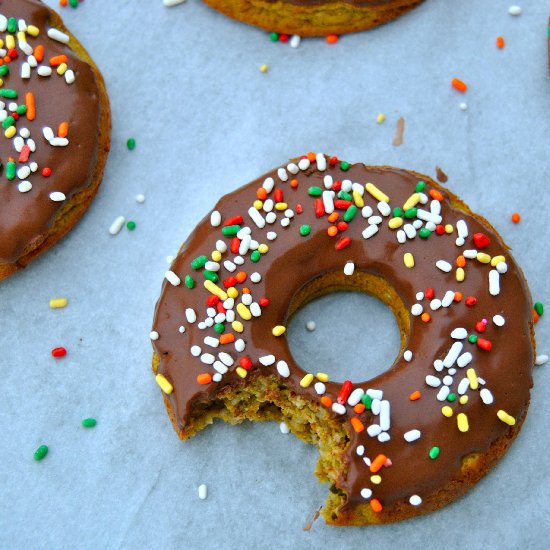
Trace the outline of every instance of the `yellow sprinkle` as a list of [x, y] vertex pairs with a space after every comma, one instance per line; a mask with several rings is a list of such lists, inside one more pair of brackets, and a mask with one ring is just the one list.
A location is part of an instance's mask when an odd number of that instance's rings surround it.
[[510, 415], [503, 410], [498, 410], [497, 413], [498, 418], [503, 422], [511, 426], [515, 425], [516, 421], [515, 418]]
[[227, 293], [224, 291], [218, 286], [211, 281], [209, 280], [205, 280], [203, 284], [206, 289], [213, 294], [217, 296], [220, 300], [225, 301], [228, 297]]
[[454, 230], [454, 229], [453, 225], [449, 224], [446, 224], [445, 227], [445, 233], [450, 234], [452, 234]]
[[6, 129], [4, 134], [7, 139], [14, 137], [16, 133], [16, 127], [14, 126], [12, 126]]
[[373, 475], [370, 477], [370, 481], [374, 484], [377, 485], [381, 483], [382, 479], [380, 475]]
[[310, 386], [313, 381], [314, 377], [313, 374], [309, 373], [308, 373], [301, 379], [300, 384], [301, 387], [306, 388]]
[[235, 320], [234, 322], [233, 320], [231, 327], [232, 325], [233, 330], [237, 331], [235, 332], [242, 333], [244, 329], [244, 328], [243, 324], [239, 321]]
[[363, 208], [364, 206], [364, 200], [360, 193], [355, 190], [352, 192], [352, 196], [354, 201], [355, 206], [359, 208]]
[[466, 375], [470, 383], [470, 387], [473, 391], [474, 390], [478, 389], [479, 385], [478, 379], [475, 371], [473, 368], [469, 368], [466, 373]]
[[247, 375], [247, 370], [240, 366], [236, 368], [236, 371], [239, 376], [244, 379]]
[[463, 413], [459, 413], [457, 416], [457, 423], [459, 431], [463, 432], [464, 433], [468, 431], [469, 430], [468, 417]]
[[284, 202], [280, 202], [275, 204], [275, 209], [279, 211], [283, 211], [287, 209], [288, 208], [288, 204]]
[[391, 218], [388, 222], [388, 226], [392, 229], [396, 229], [402, 226], [403, 224], [403, 219], [400, 217], [393, 217], [395, 218]]
[[491, 261], [491, 256], [485, 253], [479, 252], [478, 251], [476, 258], [479, 262], [486, 264], [490, 263]]
[[173, 391], [173, 387], [171, 383], [161, 374], [157, 374], [155, 378], [157, 383], [160, 387], [163, 392], [167, 394], [171, 394]]
[[39, 28], [33, 25], [28, 25], [27, 28], [27, 33], [34, 37], [38, 36], [40, 31], [39, 32]]
[[216, 250], [211, 253], [211, 257], [213, 261], [218, 262], [222, 259], [222, 253]]
[[285, 333], [286, 329], [286, 327], [279, 325], [274, 327], [273, 326], [272, 333], [273, 335], [277, 337], [278, 337]]
[[231, 288], [227, 289], [227, 295], [231, 298], [235, 299], [237, 298], [239, 294], [238, 290], [234, 287], [229, 287]]
[[14, 36], [10, 34], [9, 33], [6, 37], [5, 41], [6, 43], [6, 49], [14, 49], [16, 45]]
[[4, 42], [1, 38], [0, 40], [0, 48], [3, 48], [4, 46]]
[[456, 271], [456, 280], [459, 282], [463, 282], [465, 278], [465, 272], [463, 268], [462, 267], [458, 267]]
[[441, 410], [442, 414], [446, 417], [449, 418], [453, 416], [453, 409], [449, 406], [443, 406]]
[[466, 395], [462, 395], [459, 400], [459, 402], [461, 405], [465, 405], [468, 401], [468, 396]]
[[316, 375], [316, 378], [320, 381], [325, 383], [329, 381], [329, 377], [328, 374], [320, 372], [319, 371]]
[[404, 263], [407, 268], [413, 268], [415, 265], [414, 256], [411, 254], [413, 253], [405, 253], [404, 256]]
[[0, 81], [0, 86], [3, 86], [4, 82], [1, 78]]
[[491, 266], [495, 267], [497, 265], [502, 262], [505, 262], [505, 256], [501, 255], [497, 255], [499, 256], [494, 256], [491, 260]]
[[269, 67], [268, 66], [267, 64], [262, 64], [260, 67], [260, 71], [261, 73], [265, 73], [267, 72]]
[[62, 308], [66, 307], [68, 303], [68, 302], [67, 298], [54, 298], [49, 300], [49, 307], [53, 309]]
[[261, 210], [263, 206], [263, 201], [262, 201], [258, 199], [254, 201], [253, 205], [256, 210]]
[[66, 71], [68, 67], [66, 63], [62, 63], [57, 67], [56, 71], [58, 75], [63, 75]]
[[236, 307], [237, 312], [243, 320], [250, 320], [252, 317], [250, 310], [243, 303], [239, 303]]
[[379, 115], [378, 113], [376, 120], [378, 124], [380, 124], [384, 122], [386, 118], [385, 114], [381, 113]]
[[404, 204], [403, 206], [403, 210], [405, 211], [410, 209], [416, 206], [418, 203], [420, 199], [420, 194], [418, 193], [413, 193], [407, 200]]
[[19, 42], [25, 42], [26, 44], [27, 40], [26, 37], [26, 33], [22, 31], [18, 31], [20, 32], [17, 32], [17, 38]]
[[376, 200], [389, 203], [391, 199], [373, 184], [368, 182], [365, 186], [366, 191], [373, 196]]
[[264, 254], [268, 252], [269, 248], [267, 244], [260, 244], [258, 247], [258, 251], [262, 254]]

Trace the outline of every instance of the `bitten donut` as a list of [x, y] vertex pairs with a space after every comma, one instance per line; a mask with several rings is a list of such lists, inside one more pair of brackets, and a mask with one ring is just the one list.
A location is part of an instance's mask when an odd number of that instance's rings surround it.
[[57, 14], [37, 0], [5, 0], [0, 3], [0, 119], [2, 126], [0, 142], [0, 280], [20, 269], [66, 234], [87, 209], [99, 187], [110, 143], [110, 113], [108, 100], [102, 77], [85, 50], [66, 28]]
[[[153, 368], [174, 428], [183, 440], [219, 418], [234, 424], [247, 419], [284, 421], [297, 436], [319, 446], [318, 478], [331, 483], [330, 494], [322, 513], [329, 524], [345, 525], [393, 522], [438, 509], [464, 493], [490, 470], [518, 433], [529, 404], [534, 356], [532, 301], [522, 273], [497, 231], [455, 196], [427, 176], [397, 168], [364, 166], [309, 152], [224, 197], [189, 236], [165, 277], [151, 335], [154, 349]], [[339, 290], [361, 290], [379, 297], [394, 311], [401, 333], [401, 351], [390, 369], [370, 380], [330, 380], [330, 368], [319, 356], [317, 372], [305, 372], [292, 358], [284, 332], [291, 316], [300, 306], [318, 296]]]
[[234, 19], [274, 32], [307, 36], [326, 36], [332, 34], [342, 34], [364, 30], [375, 27], [398, 17], [420, 4], [424, 0], [204, 0], [206, 4]]

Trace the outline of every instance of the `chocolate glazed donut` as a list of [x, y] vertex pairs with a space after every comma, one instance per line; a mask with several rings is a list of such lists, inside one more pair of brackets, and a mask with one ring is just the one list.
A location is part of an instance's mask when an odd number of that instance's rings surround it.
[[[425, 175], [389, 167], [372, 167], [309, 153], [224, 197], [190, 235], [166, 275], [151, 334], [154, 350], [153, 368], [174, 428], [184, 440], [217, 418], [236, 424], [244, 419], [285, 421], [296, 435], [319, 446], [318, 477], [332, 486], [323, 514], [328, 523], [343, 525], [392, 522], [438, 509], [458, 497], [490, 470], [518, 433], [529, 404], [534, 351], [532, 303], [523, 275], [497, 231], [456, 197]], [[325, 293], [348, 289], [370, 292], [392, 308], [401, 331], [401, 351], [390, 369], [370, 380], [329, 381], [329, 367], [318, 357], [319, 372], [307, 373], [292, 358], [284, 332], [290, 317], [302, 304]]]

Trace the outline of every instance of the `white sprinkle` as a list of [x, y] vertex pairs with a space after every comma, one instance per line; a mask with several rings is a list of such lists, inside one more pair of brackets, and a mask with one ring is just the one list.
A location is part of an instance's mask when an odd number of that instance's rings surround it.
[[284, 213], [285, 217], [290, 218], [290, 219], [294, 217], [294, 211], [290, 208], [286, 210], [285, 211]]
[[[317, 169], [320, 171], [325, 171], [327, 167], [326, 158], [323, 154], [319, 153], [316, 156], [316, 161]], [[294, 38], [294, 37], [295, 36], [291, 37]]]
[[257, 302], [252, 302], [249, 308], [251, 313], [253, 317], [260, 317], [262, 313], [261, 310], [261, 308]]
[[281, 422], [279, 425], [280, 432], [283, 434], [287, 434], [290, 433], [290, 429], [289, 428], [285, 422]]
[[288, 227], [290, 223], [290, 220], [287, 218], [283, 218], [280, 223], [281, 223], [281, 226], [286, 227]]
[[208, 490], [206, 485], [205, 484], [201, 484], [198, 488], [198, 495], [201, 500], [205, 500], [207, 497]]
[[274, 201], [271, 199], [266, 199], [263, 204], [262, 209], [267, 213], [272, 211], [274, 207]]
[[289, 163], [286, 168], [288, 172], [289, 172], [294, 175], [298, 173], [299, 171], [299, 166], [294, 163]]
[[450, 290], [445, 293], [445, 294], [442, 300], [441, 301], [441, 305], [444, 307], [449, 307], [452, 303], [454, 300], [455, 293], [451, 290]]
[[238, 239], [242, 239], [245, 236], [250, 236], [251, 232], [251, 228], [249, 227], [242, 227], [237, 233], [236, 235]]
[[406, 235], [409, 239], [411, 239], [415, 238], [416, 234], [416, 230], [412, 224], [405, 224], [403, 228], [404, 231]]
[[284, 378], [288, 378], [290, 375], [290, 370], [287, 363], [282, 360], [277, 362], [276, 369], [277, 367], [277, 372]]
[[333, 180], [332, 176], [328, 175], [325, 175], [323, 179], [323, 183], [325, 188], [329, 190], [330, 190], [333, 184]]
[[28, 128], [22, 127], [19, 131], [19, 133], [22, 138], [26, 139], [30, 137], [30, 132]]
[[371, 424], [371, 425], [367, 427], [367, 432], [370, 437], [376, 437], [381, 433], [381, 429], [379, 425], [375, 424]]
[[314, 384], [314, 388], [317, 394], [320, 395], [324, 395], [324, 394], [326, 391], [326, 387], [324, 383], [320, 382], [317, 382]]
[[306, 329], [311, 332], [315, 330], [316, 328], [316, 323], [313, 321], [308, 321], [306, 324]]
[[19, 192], [24, 193], [29, 191], [32, 189], [32, 185], [29, 181], [25, 180], [26, 181], [23, 181], [18, 184], [18, 188]]
[[46, 126], [46, 127], [43, 128], [43, 134], [44, 138], [48, 141], [50, 141], [56, 136], [51, 128]]
[[265, 227], [266, 221], [257, 209], [253, 207], [250, 207], [248, 211], [249, 216], [250, 216], [258, 228], [262, 228]]
[[219, 339], [211, 336], [208, 336], [204, 338], [204, 343], [209, 346], [215, 348], [219, 346]]
[[381, 400], [379, 399], [373, 399], [371, 405], [371, 410], [374, 415], [378, 415], [380, 414], [381, 406]]
[[149, 336], [151, 340], [155, 341], [159, 339], [159, 333], [156, 331], [151, 331]]
[[219, 211], [215, 210], [211, 213], [210, 220], [210, 222], [212, 227], [218, 227], [221, 223], [221, 215]]
[[401, 229], [397, 231], [396, 235], [397, 241], [401, 244], [405, 243], [407, 238], [405, 233], [403, 229], [402, 231]]
[[[31, 162], [30, 165], [31, 172], [35, 173], [38, 168], [38, 166], [36, 162]], [[30, 143], [33, 140], [29, 140]], [[31, 150], [32, 152], [32, 149]]]
[[439, 214], [435, 214], [431, 212], [426, 211], [422, 209], [418, 209], [417, 212], [417, 217], [421, 220], [428, 222], [430, 222], [436, 224], [440, 224], [442, 220], [442, 218]]
[[253, 301], [252, 295], [248, 293], [247, 294], [243, 294], [241, 298], [242, 303], [247, 306], [251, 306], [250, 305]]
[[2, 32], [6, 31], [7, 27], [8, 20], [7, 19], [4, 15], [0, 14], [0, 32]]
[[69, 142], [67, 138], [58, 137], [54, 137], [49, 143], [51, 146], [58, 147], [63, 147], [67, 146]]
[[380, 403], [381, 406], [380, 411], [380, 426], [383, 431], [388, 431], [390, 428], [390, 402], [387, 400], [382, 400]]
[[499, 295], [500, 291], [500, 273], [496, 270], [490, 270], [489, 275], [489, 293], [493, 296]]
[[[181, 280], [173, 271], [169, 270], [170, 271], [165, 272], [165, 277], [173, 286], [177, 286], [181, 284]], [[195, 318], [191, 321], [188, 319], [189, 322], [193, 322], [196, 320], [196, 316], [193, 317]], [[187, 312], [188, 310], [193, 311], [189, 307], [186, 311]], [[194, 311], [193, 314], [194, 316]]]
[[216, 262], [212, 261], [207, 261], [204, 266], [206, 270], [211, 271], [215, 271], [213, 272], [219, 271], [220, 267], [220, 264]]
[[260, 282], [262, 278], [260, 273], [256, 272], [253, 272], [250, 276], [250, 280], [254, 283], [258, 283]]
[[463, 342], [455, 342], [451, 347], [444, 359], [443, 358], [443, 363], [445, 367], [449, 368], [453, 366], [463, 348]]
[[141, 204], [145, 202], [145, 195], [143, 194], [137, 194], [135, 198], [136, 202], [140, 203]]
[[441, 387], [436, 396], [437, 400], [442, 402], [445, 401], [450, 393], [450, 388], [445, 385]]
[[55, 192], [50, 193], [49, 198], [54, 202], [61, 202], [65, 200], [66, 198], [65, 194], [61, 192], [57, 191], [53, 191]]
[[270, 212], [266, 215], [265, 219], [268, 224], [272, 224], [276, 221], [277, 217], [275, 213], [276, 212]]
[[423, 222], [422, 221], [417, 219], [413, 221], [413, 226], [415, 229], [419, 229], [423, 226]]
[[273, 190], [274, 184], [274, 179], [271, 177], [269, 177], [265, 179], [262, 185], [262, 187], [266, 190], [268, 194]]
[[363, 456], [365, 451], [365, 449], [363, 445], [359, 445], [356, 449], [356, 452], [358, 456]]
[[480, 390], [480, 397], [483, 403], [487, 405], [489, 405], [493, 403], [494, 399], [492, 393], [486, 388], [484, 388]]
[[31, 67], [29, 63], [28, 62], [24, 62], [21, 66], [21, 78], [24, 79], [29, 79], [31, 75]]
[[522, 9], [520, 6], [516, 5], [509, 6], [508, 13], [513, 16], [518, 16], [522, 14]]
[[443, 260], [439, 260], [435, 263], [436, 267], [442, 271], [447, 273], [451, 271], [453, 266], [449, 263]]
[[363, 218], [368, 218], [373, 215], [373, 210], [370, 206], [366, 205], [362, 208], [361, 213]]
[[437, 311], [441, 307], [442, 303], [441, 300], [437, 299], [433, 299], [430, 303], [430, 307], [433, 311]]
[[503, 274], [507, 272], [508, 268], [507, 263], [505, 262], [499, 262], [501, 263], [497, 264], [496, 269], [498, 272], [498, 273]]
[[303, 171], [310, 167], [310, 162], [308, 158], [303, 158], [299, 160], [298, 165], [299, 169]]
[[60, 42], [66, 44], [69, 42], [69, 36], [66, 34], [54, 28], [50, 28], [47, 32], [48, 37], [52, 39]]
[[272, 241], [276, 239], [277, 237], [277, 233], [272, 231], [269, 231], [266, 236], [268, 240]]
[[349, 261], [345, 264], [344, 269], [344, 273], [346, 276], [350, 276], [353, 275], [355, 269], [355, 265], [354, 262], [350, 261]]
[[344, 415], [346, 412], [346, 408], [345, 406], [338, 403], [333, 403], [332, 406], [332, 411], [340, 415]]
[[[391, 209], [390, 205], [386, 202], [381, 201], [377, 203], [377, 207], [378, 211], [383, 215], [381, 216], [389, 216], [391, 213]], [[362, 185], [361, 188], [363, 189]]]
[[[186, 318], [189, 323], [194, 323], [196, 320], [196, 314], [193, 308], [186, 308], [185, 313]], [[169, 272], [167, 273], [171, 273], [173, 272]], [[178, 280], [179, 282], [179, 277]]]
[[540, 366], [543, 365], [548, 362], [548, 355], [543, 354], [536, 356], [535, 364], [536, 366]]
[[273, 355], [266, 355], [268, 356], [263, 356], [259, 358], [259, 361], [262, 365], [267, 366], [273, 365], [275, 362], [275, 356]]
[[437, 200], [432, 200], [430, 204], [430, 210], [433, 214], [437, 215], [441, 213], [441, 202]]
[[382, 223], [382, 217], [374, 215], [368, 218], [367, 221], [370, 225], [378, 225]]
[[52, 71], [51, 67], [43, 65], [39, 65], [37, 69], [37, 74], [40, 76], [46, 77], [51, 76], [52, 72]]
[[390, 440], [390, 436], [387, 432], [383, 432], [378, 435], [378, 441], [384, 443], [382, 442], [386, 442]]
[[212, 379], [215, 382], [219, 382], [221, 381], [223, 377], [221, 373], [216, 372], [216, 373], [213, 374]]
[[228, 353], [224, 352], [219, 352], [218, 357], [223, 364], [228, 367], [229, 367], [233, 366], [234, 362], [233, 358]]
[[356, 182], [352, 184], [352, 191], [355, 192], [359, 193], [362, 197], [363, 196], [365, 192], [365, 186], [361, 184]]
[[75, 75], [73, 71], [74, 70], [69, 69], [64, 73], [64, 77], [67, 84], [72, 84], [75, 80]]
[[372, 399], [376, 399], [381, 400], [383, 397], [383, 391], [370, 388], [368, 388], [366, 392]]
[[457, 392], [461, 395], [465, 394], [469, 387], [470, 387], [470, 383], [468, 378], [463, 378], [458, 385]]
[[232, 323], [235, 319], [235, 313], [233, 310], [230, 310], [226, 311], [226, 321], [230, 323]]
[[410, 504], [414, 506], [419, 506], [421, 503], [422, 505], [422, 500], [420, 496], [416, 495], [412, 495], [409, 500]]
[[237, 339], [235, 342], [234, 346], [236, 351], [240, 353], [243, 352], [246, 347], [246, 344], [244, 340], [242, 339]]
[[412, 360], [413, 356], [413, 354], [411, 350], [406, 350], [403, 355], [405, 361], [409, 362]]
[[473, 357], [471, 353], [470, 352], [466, 352], [464, 353], [458, 357], [457, 361], [457, 365], [461, 368], [465, 367], [466, 366], [472, 361]]
[[363, 488], [360, 493], [363, 498], [368, 500], [369, 499], [371, 498], [372, 494], [372, 490], [368, 488]]
[[468, 235], [468, 228], [466, 223], [465, 220], [458, 220], [456, 224], [457, 232], [459, 237], [464, 239], [469, 236]]
[[178, 330], [181, 334], [185, 333], [186, 330], [184, 326], [182, 325], [181, 325]]
[[236, 265], [232, 262], [228, 260], [224, 261], [224, 266], [226, 270], [230, 272], [234, 272], [236, 269]]
[[351, 393], [347, 401], [348, 405], [353, 407], [359, 403], [364, 394], [364, 390], [360, 388], [355, 388]]
[[470, 259], [476, 259], [478, 252], [476, 249], [467, 249], [462, 252], [462, 254], [465, 258]]
[[451, 337], [454, 339], [461, 340], [467, 338], [468, 334], [468, 331], [464, 328], [455, 328], [451, 333]]
[[459, 107], [462, 111], [466, 111], [468, 108], [467, 104], [465, 102], [461, 102], [459, 105]]
[[436, 377], [432, 375], [428, 375], [425, 379], [426, 384], [430, 386], [435, 388], [440, 386], [441, 385], [441, 381]]
[[201, 349], [199, 346], [195, 345], [191, 347], [190, 351], [193, 356], [198, 357], [201, 353]]
[[421, 304], [417, 303], [411, 307], [411, 313], [413, 316], [417, 316], [421, 315], [423, 311], [423, 307]]
[[421, 437], [421, 433], [419, 429], [414, 429], [409, 431], [404, 434], [404, 439], [409, 443], [419, 439]]
[[187, 0], [163, 0], [163, 5], [166, 7], [173, 7], [180, 4], [184, 3]]
[[504, 326], [505, 322], [505, 320], [503, 316], [499, 315], [495, 315], [494, 317], [493, 315], [493, 321], [496, 326], [500, 327]]
[[440, 359], [436, 359], [433, 364], [434, 369], [438, 372], [441, 372], [444, 368], [443, 361]]
[[211, 365], [215, 362], [215, 356], [209, 353], [205, 353], [200, 356], [200, 358], [201, 362]]
[[423, 300], [424, 296], [424, 293], [422, 292], [417, 292], [416, 295], [416, 300], [419, 301]]
[[281, 181], [286, 182], [289, 178], [289, 177], [285, 169], [283, 168], [279, 168], [277, 172], [277, 174], [279, 178]]
[[[32, 68], [33, 68], [37, 67], [38, 63], [34, 55], [30, 55], [29, 57], [28, 55], [27, 61]], [[0, 50], [0, 54], [2, 51], [3, 50]]]
[[228, 367], [224, 365], [221, 361], [214, 361], [213, 366], [214, 369], [220, 374], [226, 374], [228, 370]]
[[239, 265], [243, 265], [245, 260], [244, 259], [244, 258], [240, 256], [236, 256], [233, 260], [235, 264]]
[[334, 210], [334, 204], [333, 199], [335, 195], [334, 191], [323, 191], [322, 196], [323, 204], [325, 211], [327, 214], [331, 214]]
[[453, 377], [450, 375], [445, 375], [443, 379], [443, 384], [447, 386], [450, 386], [453, 382]]
[[377, 225], [369, 225], [364, 231], [363, 229], [362, 235], [365, 239], [369, 239], [377, 233], [379, 229]]

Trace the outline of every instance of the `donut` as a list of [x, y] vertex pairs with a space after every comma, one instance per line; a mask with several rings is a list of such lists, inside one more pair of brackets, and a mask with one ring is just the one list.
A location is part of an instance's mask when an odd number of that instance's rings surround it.
[[[307, 153], [222, 198], [186, 240], [165, 277], [152, 328], [153, 370], [173, 426], [181, 439], [187, 439], [218, 418], [233, 424], [247, 419], [284, 421], [295, 435], [320, 447], [316, 475], [331, 486], [323, 513], [327, 524], [354, 525], [394, 522], [439, 509], [465, 492], [493, 467], [519, 432], [529, 405], [534, 359], [533, 306], [524, 277], [497, 231], [456, 196], [426, 175], [391, 167], [354, 164], [321, 154]], [[294, 361], [284, 334], [290, 318], [306, 302], [340, 289], [371, 293], [392, 308], [400, 330], [401, 349], [391, 368], [369, 380], [331, 380], [329, 366], [316, 357], [317, 372], [306, 372]], [[342, 345], [355, 345], [341, 334]]]
[[308, 36], [327, 36], [333, 34], [337, 35], [369, 29], [390, 21], [419, 5], [424, 0], [258, 0], [204, 0], [206, 4], [232, 18], [272, 32]]
[[58, 15], [37, 0], [4, 0], [0, 5], [0, 82], [0, 115], [3, 135], [0, 139], [1, 182], [0, 187], [0, 281], [24, 267], [39, 254], [49, 248], [70, 230], [87, 209], [99, 187], [110, 144], [110, 109], [104, 82], [98, 70], [82, 46], [66, 28]]

